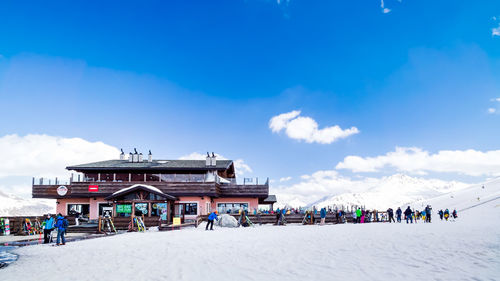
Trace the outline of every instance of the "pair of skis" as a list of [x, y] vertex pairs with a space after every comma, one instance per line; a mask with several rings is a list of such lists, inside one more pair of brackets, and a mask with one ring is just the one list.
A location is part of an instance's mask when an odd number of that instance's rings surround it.
[[138, 228], [138, 231], [141, 232], [145, 232], [146, 228], [144, 224], [144, 223], [140, 217], [138, 218], [139, 217], [134, 217], [134, 221], [135, 221]]

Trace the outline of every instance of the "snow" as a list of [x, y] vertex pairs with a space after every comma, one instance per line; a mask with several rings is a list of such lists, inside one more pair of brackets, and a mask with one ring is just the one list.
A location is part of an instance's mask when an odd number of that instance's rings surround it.
[[26, 199], [3, 193], [4, 192], [0, 191], [0, 216], [39, 216], [43, 214], [50, 213], [55, 213], [55, 200], [41, 199]]
[[[470, 189], [455, 193], [454, 198], [438, 198], [443, 204], [452, 206], [473, 207], [459, 213], [459, 219], [454, 222], [444, 222], [434, 219], [434, 223], [402, 224], [379, 223], [314, 226], [291, 225], [281, 226], [266, 225], [244, 228], [217, 228], [213, 231], [204, 231], [204, 223], [200, 227], [167, 232], [128, 233], [110, 237], [75, 242], [59, 247], [40, 245], [21, 248], [15, 251], [19, 255], [19, 260], [0, 271], [3, 280], [20, 280], [25, 278], [27, 270], [37, 273], [37, 280], [127, 280], [131, 277], [142, 280], [350, 280], [497, 280], [500, 275], [500, 211], [500, 200], [496, 199], [479, 205], [472, 201], [477, 191]], [[487, 185], [482, 197], [493, 199], [500, 186], [500, 180]]]

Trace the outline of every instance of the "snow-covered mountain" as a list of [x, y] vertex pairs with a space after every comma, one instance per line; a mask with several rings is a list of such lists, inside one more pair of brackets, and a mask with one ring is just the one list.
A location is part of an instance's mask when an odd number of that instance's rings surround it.
[[48, 213], [55, 213], [55, 200], [39, 199], [27, 199], [21, 198], [11, 195], [6, 194], [0, 191], [0, 216], [29, 216], [34, 215], [39, 216]]
[[344, 193], [331, 196], [309, 204], [309, 206], [316, 206], [318, 207], [335, 205], [339, 207], [343, 205], [348, 206], [354, 205], [365, 206], [370, 209], [374, 208], [384, 210], [390, 207], [400, 206], [412, 202], [433, 198], [445, 194], [466, 188], [468, 185], [463, 183], [454, 181], [450, 182], [434, 179], [428, 179], [412, 177], [402, 174], [396, 174], [391, 176], [381, 178], [379, 181], [373, 181], [365, 191], [357, 193]]

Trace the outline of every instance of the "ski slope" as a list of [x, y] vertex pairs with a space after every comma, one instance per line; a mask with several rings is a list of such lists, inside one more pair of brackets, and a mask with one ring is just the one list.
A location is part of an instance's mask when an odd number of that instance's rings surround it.
[[[499, 280], [500, 269], [500, 199], [491, 200], [498, 194], [498, 180], [485, 184], [484, 191], [473, 186], [451, 196], [441, 196], [428, 201], [435, 206], [445, 206], [460, 209], [458, 220], [449, 222], [441, 221], [435, 215], [433, 223], [405, 224], [384, 223], [313, 226], [292, 225], [280, 226], [265, 225], [247, 228], [217, 228], [213, 231], [205, 231], [202, 227], [169, 232], [130, 233], [98, 239], [74, 242], [60, 247], [42, 245], [26, 247], [16, 250], [19, 260], [0, 271], [2, 280], [23, 280], [28, 272], [36, 272], [36, 280], [237, 280], [410, 280]], [[483, 204], [476, 204], [478, 193]]]
[[422, 209], [429, 203], [432, 207], [435, 214], [440, 209], [445, 210], [447, 207], [451, 212], [454, 208], [459, 212], [476, 207], [496, 199], [500, 198], [500, 177], [481, 184], [476, 184], [461, 190], [455, 191], [427, 200], [420, 200], [409, 205], [413, 208]]

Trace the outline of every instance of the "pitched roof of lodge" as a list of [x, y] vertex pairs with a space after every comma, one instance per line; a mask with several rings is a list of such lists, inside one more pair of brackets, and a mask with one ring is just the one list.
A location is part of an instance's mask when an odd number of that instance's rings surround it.
[[129, 187], [121, 189], [115, 192], [106, 198], [106, 200], [108, 200], [113, 199], [126, 194], [133, 192], [137, 190], [143, 190], [157, 195], [164, 198], [171, 200], [177, 200], [177, 197], [167, 194], [163, 192], [159, 189], [155, 187], [150, 185], [140, 184], [136, 184]]
[[216, 166], [207, 166], [205, 160], [153, 160], [152, 162], [148, 162], [148, 160], [144, 160], [141, 162], [130, 162], [127, 160], [106, 160], [108, 161], [103, 161], [85, 164], [70, 166], [66, 167], [66, 169], [71, 170], [128, 170], [188, 170], [224, 170], [229, 168], [233, 162], [232, 160], [216, 160]]

